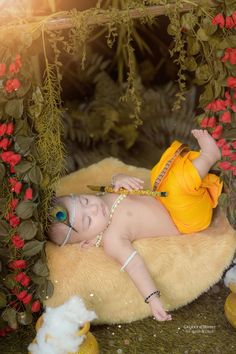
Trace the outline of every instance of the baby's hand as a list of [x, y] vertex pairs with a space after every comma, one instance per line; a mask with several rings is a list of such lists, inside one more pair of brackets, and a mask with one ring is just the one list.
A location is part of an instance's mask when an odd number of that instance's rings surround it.
[[156, 298], [154, 297], [150, 299], [149, 303], [153, 314], [156, 320], [161, 321], [167, 321], [172, 320], [172, 318], [170, 314], [166, 313], [162, 306], [162, 305], [158, 298]]
[[130, 191], [134, 189], [136, 190], [143, 189], [143, 185], [144, 181], [138, 178], [125, 175], [126, 174], [117, 174], [112, 177], [112, 181], [114, 188], [115, 191], [117, 191], [121, 188], [124, 188]]

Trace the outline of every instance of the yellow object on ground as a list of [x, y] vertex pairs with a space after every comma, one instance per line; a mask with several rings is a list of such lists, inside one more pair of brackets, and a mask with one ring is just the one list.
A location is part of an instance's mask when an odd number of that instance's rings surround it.
[[223, 184], [220, 180], [218, 176], [209, 173], [202, 181], [199, 174], [192, 161], [199, 156], [200, 152], [189, 151], [186, 145], [182, 144], [178, 141], [174, 141], [169, 148], [165, 151], [160, 160], [154, 167], [151, 172], [151, 184], [154, 190], [163, 191], [167, 192], [167, 197], [163, 198], [157, 197], [160, 202], [167, 208], [175, 224], [181, 233], [191, 233], [200, 231], [208, 227], [212, 218], [212, 208], [216, 207], [218, 203], [218, 198], [221, 192]]
[[226, 299], [224, 307], [225, 316], [232, 326], [236, 328], [236, 284], [230, 283], [229, 286], [230, 290], [232, 291], [228, 296]]
[[[77, 352], [69, 353], [67, 354], [99, 354], [99, 347], [96, 339], [91, 332], [89, 332], [90, 327], [90, 323], [88, 322], [86, 322], [82, 328], [77, 332], [77, 335], [80, 336], [85, 335], [85, 338], [83, 342], [80, 346], [78, 351]], [[37, 321], [35, 327], [37, 332], [43, 324], [43, 316], [40, 316]], [[35, 338], [33, 342], [36, 342]]]

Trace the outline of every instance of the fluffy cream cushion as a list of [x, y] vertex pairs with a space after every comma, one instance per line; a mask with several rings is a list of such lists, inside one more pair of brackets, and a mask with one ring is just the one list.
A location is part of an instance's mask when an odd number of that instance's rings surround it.
[[[166, 310], [174, 310], [194, 300], [219, 280], [225, 268], [230, 264], [236, 249], [236, 232], [232, 229], [223, 213], [218, 210], [210, 227], [206, 230], [195, 234], [166, 237], [147, 238], [134, 242], [134, 246], [144, 259], [151, 274], [162, 294], [161, 301]], [[106, 255], [102, 248], [80, 249], [79, 245], [68, 245], [61, 248], [49, 242], [46, 247], [50, 276], [55, 288], [53, 296], [45, 302], [45, 305], [54, 307], [61, 304], [71, 296], [77, 294], [83, 298], [88, 308], [95, 310], [98, 316], [98, 323], [113, 323], [130, 322], [151, 315], [149, 305], [145, 304], [141, 296], [126, 272], [120, 272], [120, 265]], [[62, 178], [58, 190], [58, 195], [87, 192], [86, 184], [108, 184], [113, 174], [122, 172], [144, 178], [148, 187], [149, 179], [149, 170], [126, 165], [113, 158], [108, 158], [98, 163]]]

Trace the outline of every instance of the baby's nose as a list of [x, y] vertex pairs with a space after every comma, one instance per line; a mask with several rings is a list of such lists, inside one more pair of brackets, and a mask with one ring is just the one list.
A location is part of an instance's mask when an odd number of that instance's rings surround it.
[[89, 207], [90, 212], [95, 216], [97, 215], [98, 211], [98, 206], [95, 204], [90, 204]]

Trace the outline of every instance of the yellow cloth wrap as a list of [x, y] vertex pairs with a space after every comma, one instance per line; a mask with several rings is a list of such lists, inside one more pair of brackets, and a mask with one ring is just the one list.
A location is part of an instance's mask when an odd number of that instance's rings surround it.
[[211, 221], [212, 215], [212, 208], [216, 207], [218, 203], [218, 198], [221, 192], [223, 184], [220, 180], [218, 176], [209, 173], [202, 181], [192, 161], [199, 156], [200, 152], [191, 151], [187, 151], [184, 156], [180, 154], [173, 159], [173, 157], [177, 150], [181, 148], [181, 143], [175, 140], [168, 149], [163, 154], [159, 162], [153, 168], [151, 172], [151, 184], [153, 189], [156, 180], [166, 168], [166, 171], [155, 189], [159, 191], [166, 191], [169, 195], [164, 198], [157, 198], [166, 208], [170, 214], [176, 226], [181, 233], [191, 233], [200, 231], [208, 227]]

